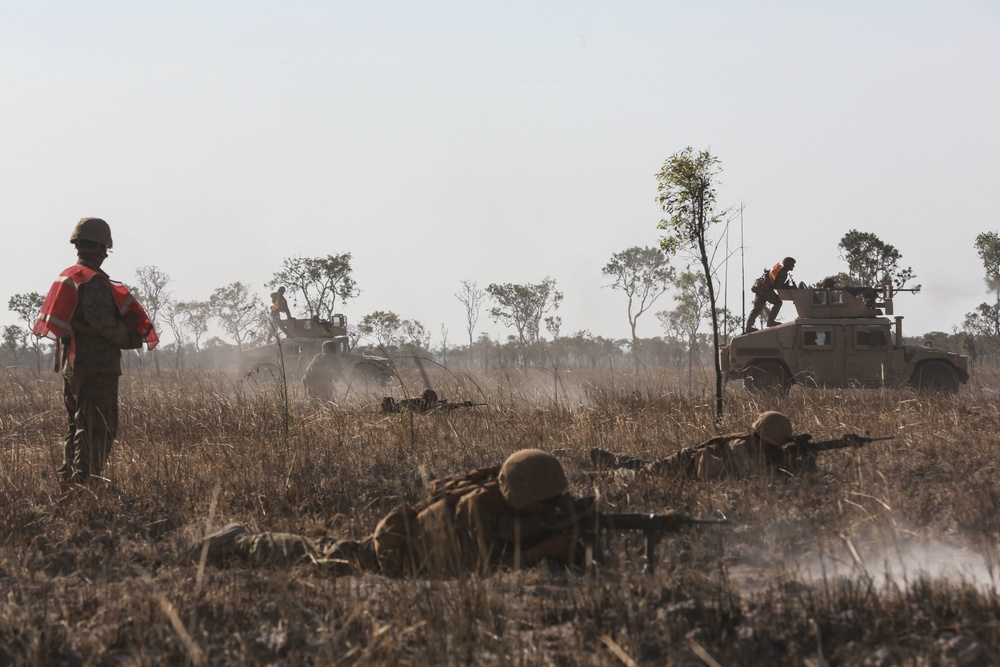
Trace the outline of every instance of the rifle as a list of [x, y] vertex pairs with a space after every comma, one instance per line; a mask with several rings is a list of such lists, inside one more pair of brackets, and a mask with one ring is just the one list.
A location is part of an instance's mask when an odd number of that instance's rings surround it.
[[440, 400], [435, 408], [442, 410], [451, 410], [463, 408], [468, 408], [488, 405], [484, 402], [475, 402], [467, 400], [455, 402], [449, 402], [445, 400]]
[[645, 558], [644, 572], [652, 574], [656, 565], [656, 547], [666, 534], [679, 531], [683, 526], [696, 525], [727, 525], [731, 523], [728, 519], [698, 518], [671, 511], [662, 514], [650, 513], [608, 513], [599, 511], [597, 498], [591, 496], [574, 499], [567, 497], [558, 502], [556, 511], [542, 523], [549, 533], [577, 534], [585, 550], [584, 565], [590, 560], [601, 561], [601, 531], [641, 531], [645, 539]]
[[825, 441], [813, 442], [811, 434], [800, 434], [793, 437], [792, 441], [772, 453], [768, 453], [767, 462], [772, 463], [787, 457], [800, 457], [822, 452], [852, 447], [859, 448], [868, 443], [895, 439], [895, 436], [882, 436], [878, 437], [862, 436], [852, 433], [842, 435], [840, 438]]

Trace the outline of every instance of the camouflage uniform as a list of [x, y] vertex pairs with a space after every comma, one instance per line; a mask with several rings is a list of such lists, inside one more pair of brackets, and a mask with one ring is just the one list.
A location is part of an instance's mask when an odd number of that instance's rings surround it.
[[[288, 533], [250, 533], [236, 523], [198, 543], [189, 554], [190, 560], [197, 562], [205, 551], [208, 561], [217, 562], [231, 556], [253, 563], [281, 564], [310, 563], [332, 567], [335, 572], [377, 571], [392, 576], [419, 574], [437, 576], [447, 576], [469, 571], [484, 572], [500, 566], [512, 566], [519, 556], [527, 566], [527, 550], [551, 536], [538, 528], [542, 524], [512, 506], [512, 493], [504, 488], [503, 467], [497, 466], [431, 481], [429, 499], [416, 506], [404, 505], [391, 512], [378, 523], [373, 534], [359, 541], [326, 539], [316, 540]], [[565, 476], [547, 475], [543, 485], [549, 487], [541, 496], [556, 490], [556, 496], [565, 492]], [[522, 510], [541, 498], [528, 499], [532, 502], [518, 503]]]
[[323, 352], [314, 356], [307, 367], [302, 379], [307, 396], [313, 399], [321, 401], [328, 401], [333, 398], [334, 384], [334, 375], [339, 379], [343, 379], [343, 375], [340, 360], [335, 353]]
[[432, 389], [425, 389], [418, 396], [413, 398], [397, 399], [390, 397], [383, 397], [381, 405], [381, 409], [383, 413], [400, 413], [406, 411], [418, 413], [426, 413], [434, 410], [441, 406], [436, 392]]
[[[816, 471], [815, 457], [811, 455], [792, 455], [783, 451], [780, 445], [761, 437], [758, 425], [770, 415], [778, 414], [767, 412], [758, 418], [752, 431], [725, 435], [712, 438], [694, 447], [685, 448], [674, 454], [658, 461], [650, 462], [626, 455], [619, 455], [597, 448], [591, 449], [591, 458], [594, 465], [600, 468], [643, 470], [659, 474], [676, 473], [699, 479], [717, 479], [725, 477], [744, 477], [764, 473], [784, 472], [794, 474]], [[785, 443], [791, 435], [790, 422], [786, 433], [773, 439]], [[786, 420], [783, 415], [777, 415]]]
[[795, 259], [787, 256], [781, 263], [764, 272], [763, 276], [754, 283], [752, 290], [755, 295], [753, 306], [747, 320], [746, 331], [756, 331], [754, 324], [759, 316], [763, 313], [768, 304], [772, 305], [768, 316], [767, 326], [773, 326], [777, 324], [777, 316], [783, 302], [775, 290], [781, 288], [793, 288], [795, 284], [790, 281], [788, 273], [795, 268]]
[[59, 472], [62, 481], [82, 482], [101, 474], [118, 430], [118, 384], [121, 373], [121, 349], [135, 349], [142, 346], [142, 336], [136, 331], [128, 331], [112, 296], [106, 273], [82, 261], [78, 262], [97, 271], [100, 275], [79, 286], [77, 305], [72, 318], [72, 330], [75, 343], [75, 359], [73, 365], [66, 364], [63, 369], [65, 403], [69, 428], [65, 439], [64, 460]]

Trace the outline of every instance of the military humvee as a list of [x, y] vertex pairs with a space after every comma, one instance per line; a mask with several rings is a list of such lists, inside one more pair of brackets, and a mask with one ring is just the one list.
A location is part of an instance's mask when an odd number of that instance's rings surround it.
[[383, 384], [395, 376], [392, 360], [384, 357], [351, 353], [349, 348], [346, 319], [342, 314], [335, 314], [330, 321], [321, 321], [315, 317], [311, 319], [272, 319], [276, 326], [285, 336], [279, 341], [245, 351], [242, 358], [241, 369], [243, 377], [266, 369], [277, 370], [283, 363], [286, 375], [301, 377], [314, 356], [320, 353], [323, 343], [331, 340], [335, 342], [343, 373], [349, 380]]
[[864, 287], [777, 289], [782, 301], [793, 301], [798, 317], [793, 321], [737, 336], [719, 350], [721, 366], [727, 380], [741, 379], [748, 391], [785, 393], [795, 384], [823, 387], [895, 387], [907, 385], [923, 390], [955, 393], [969, 378], [967, 356], [921, 345], [902, 345], [902, 315], [891, 320], [883, 315], [893, 315], [892, 288], [887, 286], [881, 289]]

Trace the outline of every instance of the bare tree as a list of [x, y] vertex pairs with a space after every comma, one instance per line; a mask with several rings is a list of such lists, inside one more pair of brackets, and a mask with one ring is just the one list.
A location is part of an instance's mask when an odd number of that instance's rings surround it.
[[[137, 290], [137, 297], [145, 309], [154, 328], [159, 328], [161, 312], [166, 311], [170, 305], [170, 294], [165, 288], [171, 281], [171, 276], [155, 266], [150, 265], [140, 267], [136, 270]], [[155, 349], [150, 351], [157, 373], [160, 372], [159, 358]]]
[[469, 338], [470, 354], [474, 343], [474, 331], [478, 321], [482, 307], [485, 302], [486, 296], [486, 292], [480, 289], [475, 281], [467, 280], [461, 282], [461, 289], [455, 293], [455, 297], [462, 303], [465, 308], [466, 314], [466, 330]]
[[173, 310], [179, 314], [185, 327], [189, 329], [192, 336], [196, 353], [200, 351], [200, 340], [208, 331], [212, 315], [212, 311], [209, 303], [205, 301], [184, 301], [175, 303]]

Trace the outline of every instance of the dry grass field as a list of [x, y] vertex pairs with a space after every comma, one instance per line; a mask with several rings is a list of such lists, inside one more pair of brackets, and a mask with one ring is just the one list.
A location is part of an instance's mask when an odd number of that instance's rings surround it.
[[[336, 404], [308, 404], [294, 386], [287, 423], [278, 391], [264, 379], [242, 386], [221, 374], [131, 374], [122, 380], [122, 427], [104, 484], [63, 492], [56, 478], [65, 420], [58, 377], [11, 370], [0, 380], [0, 665], [318, 664], [323, 665], [972, 665], [1000, 663], [998, 456], [1000, 452], [1000, 378], [984, 370], [956, 397], [924, 396], [908, 391], [793, 391], [788, 398], [759, 400], [730, 385], [723, 425], [714, 425], [711, 388], [691, 392], [685, 380], [658, 374], [552, 372], [529, 370], [474, 376], [441, 374], [432, 380], [443, 397], [486, 401], [485, 407], [410, 417], [376, 412], [383, 390], [341, 392]], [[560, 451], [574, 494], [600, 494], [606, 510], [635, 512], [676, 508], [697, 516], [730, 518], [731, 526], [689, 527], [663, 540], [655, 573], [643, 573], [641, 536], [615, 534], [607, 540], [604, 563], [583, 574], [542, 568], [450, 580], [337, 577], [319, 568], [196, 567], [183, 562], [189, 547], [205, 533], [236, 519], [255, 529], [349, 536], [364, 536], [396, 503], [421, 499], [424, 480], [492, 463], [525, 446]], [[822, 439], [850, 432], [897, 436], [895, 440], [822, 455], [818, 475], [713, 482], [591, 471], [587, 452], [595, 446], [654, 459], [722, 432], [743, 430], [764, 409], [781, 409], [800, 430]], [[422, 386], [416, 376], [404, 379], [414, 395]]]

